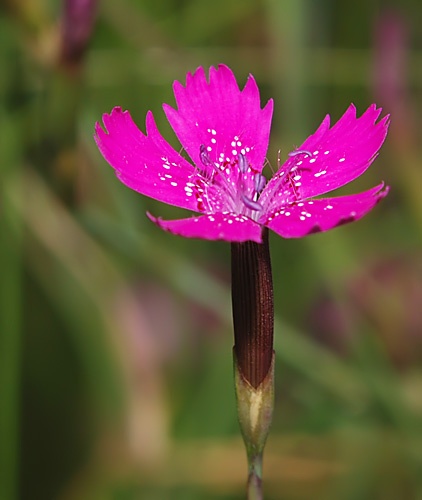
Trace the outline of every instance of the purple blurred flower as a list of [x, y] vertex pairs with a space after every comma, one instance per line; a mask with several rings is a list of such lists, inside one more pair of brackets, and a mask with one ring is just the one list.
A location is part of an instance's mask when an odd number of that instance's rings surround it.
[[80, 62], [83, 57], [93, 31], [96, 17], [98, 0], [63, 0], [62, 26], [61, 55], [63, 61], [69, 64]]
[[194, 164], [190, 163], [170, 146], [159, 133], [151, 111], [146, 116], [146, 136], [137, 127], [128, 112], [117, 107], [103, 117], [105, 132], [97, 122], [94, 137], [103, 156], [115, 169], [120, 180], [129, 187], [156, 200], [197, 212], [201, 215], [179, 220], [167, 221], [148, 215], [162, 229], [181, 236], [235, 242], [253, 241], [262, 243], [262, 228], [266, 226], [285, 238], [301, 237], [359, 219], [371, 210], [388, 192], [383, 183], [363, 193], [333, 198], [314, 198], [349, 183], [365, 172], [374, 160], [386, 136], [389, 122], [388, 115], [376, 123], [382, 111], [372, 104], [361, 117], [357, 118], [355, 106], [351, 105], [337, 123], [330, 129], [330, 117], [326, 116], [319, 128], [299, 147], [291, 153], [268, 183], [262, 174], [268, 145], [273, 106], [272, 99], [261, 109], [259, 91], [254, 78], [250, 75], [243, 90], [239, 89], [232, 71], [223, 64], [217, 68], [210, 68], [208, 84], [203, 67], [187, 75], [186, 86], [176, 81], [174, 87], [177, 109], [164, 104], [164, 111], [179, 140]]

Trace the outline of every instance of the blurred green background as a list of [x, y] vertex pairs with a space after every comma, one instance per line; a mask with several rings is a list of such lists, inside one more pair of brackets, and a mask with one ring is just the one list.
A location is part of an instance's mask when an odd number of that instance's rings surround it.
[[145, 216], [146, 209], [165, 218], [177, 218], [182, 212], [138, 195], [120, 184], [93, 144], [93, 124], [116, 105], [127, 108], [142, 129], [147, 109], [153, 110], [163, 134], [179, 148], [161, 109], [162, 102], [173, 103], [171, 83], [201, 65], [229, 64], [242, 86], [250, 72], [257, 78], [263, 101], [275, 97], [275, 113], [268, 159], [275, 167], [278, 149], [283, 157], [315, 130], [327, 112], [336, 121], [352, 101], [361, 113], [374, 101], [392, 115], [390, 134], [375, 165], [342, 193], [367, 189], [384, 179], [392, 193], [363, 221], [300, 240], [271, 239], [276, 305], [276, 404], [274, 422], [264, 459], [266, 499], [383, 500], [422, 499], [422, 175], [421, 152], [422, 68], [422, 7], [419, 0], [345, 2], [292, 0], [102, 0], [2, 0], [0, 15], [0, 260], [0, 498], [41, 500], [244, 499], [246, 460], [237, 425], [232, 387], [229, 244], [180, 239], [160, 231]]

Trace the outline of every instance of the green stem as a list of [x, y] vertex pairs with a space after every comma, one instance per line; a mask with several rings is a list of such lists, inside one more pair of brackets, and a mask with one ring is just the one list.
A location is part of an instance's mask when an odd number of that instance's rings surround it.
[[247, 500], [263, 500], [262, 481], [262, 452], [254, 455], [248, 455], [248, 464], [249, 472], [247, 490]]

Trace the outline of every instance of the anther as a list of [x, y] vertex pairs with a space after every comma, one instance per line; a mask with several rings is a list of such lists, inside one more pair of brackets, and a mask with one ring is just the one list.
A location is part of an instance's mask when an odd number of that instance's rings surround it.
[[246, 172], [248, 167], [248, 163], [246, 158], [244, 154], [239, 153], [238, 156], [238, 166], [239, 170], [241, 173], [245, 173]]
[[205, 145], [202, 144], [200, 147], [200, 159], [203, 165], [207, 167], [212, 166], [213, 166], [213, 164], [206, 149]]
[[252, 200], [246, 196], [244, 195], [242, 195], [241, 199], [243, 200], [242, 201], [246, 207], [254, 211], [261, 211], [263, 207], [262, 206], [260, 203]]
[[294, 150], [296, 151], [289, 152], [288, 155], [289, 157], [293, 157], [298, 155], [300, 154], [304, 154], [308, 156], [313, 156], [313, 155], [310, 151], [306, 150]]
[[263, 190], [265, 186], [267, 181], [264, 175], [257, 173], [254, 177], [254, 186], [255, 192], [259, 193]]

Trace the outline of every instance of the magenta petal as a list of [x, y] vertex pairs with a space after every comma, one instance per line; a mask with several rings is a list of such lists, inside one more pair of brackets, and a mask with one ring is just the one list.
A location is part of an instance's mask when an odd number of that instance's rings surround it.
[[157, 218], [148, 213], [148, 217], [163, 230], [168, 231], [173, 234], [189, 238], [196, 238], [210, 240], [222, 240], [230, 242], [242, 242], [250, 240], [258, 243], [262, 243], [262, 228], [259, 224], [244, 216], [231, 213], [218, 213], [178, 220], [168, 221]]
[[214, 162], [221, 162], [222, 158], [230, 160], [237, 158], [238, 153], [246, 154], [251, 165], [256, 171], [262, 171], [268, 146], [273, 106], [272, 99], [268, 102], [264, 109], [261, 109], [259, 91], [254, 78], [250, 75], [243, 90], [240, 90], [233, 73], [228, 67], [221, 65], [216, 69], [211, 67], [208, 84], [204, 70], [201, 66], [194, 74], [188, 74], [185, 87], [177, 81], [173, 85], [177, 109], [164, 104], [164, 110], [169, 121], [181, 143], [195, 164], [201, 165], [199, 153], [201, 145], [206, 146], [210, 159]]
[[115, 107], [110, 114], [103, 114], [104, 131], [98, 122], [95, 127], [95, 140], [102, 154], [109, 164], [114, 168], [119, 179], [127, 186], [147, 196], [172, 205], [192, 210], [199, 210], [197, 199], [190, 186], [196, 174], [193, 166], [188, 162], [165, 141], [157, 129], [152, 113], [148, 113], [146, 121], [147, 135], [143, 134], [133, 121], [128, 111], [122, 111], [120, 107]]
[[261, 222], [284, 238], [296, 238], [305, 236], [313, 233], [326, 231], [340, 225], [360, 219], [372, 209], [380, 200], [386, 196], [389, 188], [383, 189], [384, 184], [381, 184], [365, 192], [346, 196], [323, 199], [305, 200], [289, 205], [280, 208], [268, 218], [266, 222]]
[[372, 163], [385, 139], [390, 121], [388, 115], [376, 124], [382, 109], [377, 109], [375, 105], [371, 105], [361, 117], [357, 118], [355, 106], [351, 105], [345, 113], [333, 127], [329, 129], [329, 116], [325, 119], [315, 134], [311, 135], [296, 151], [306, 151], [311, 154], [296, 154], [288, 159], [279, 171], [291, 170], [293, 166], [297, 167], [290, 171], [295, 181], [295, 188], [300, 198], [306, 198], [323, 194], [345, 185], [360, 176]]

